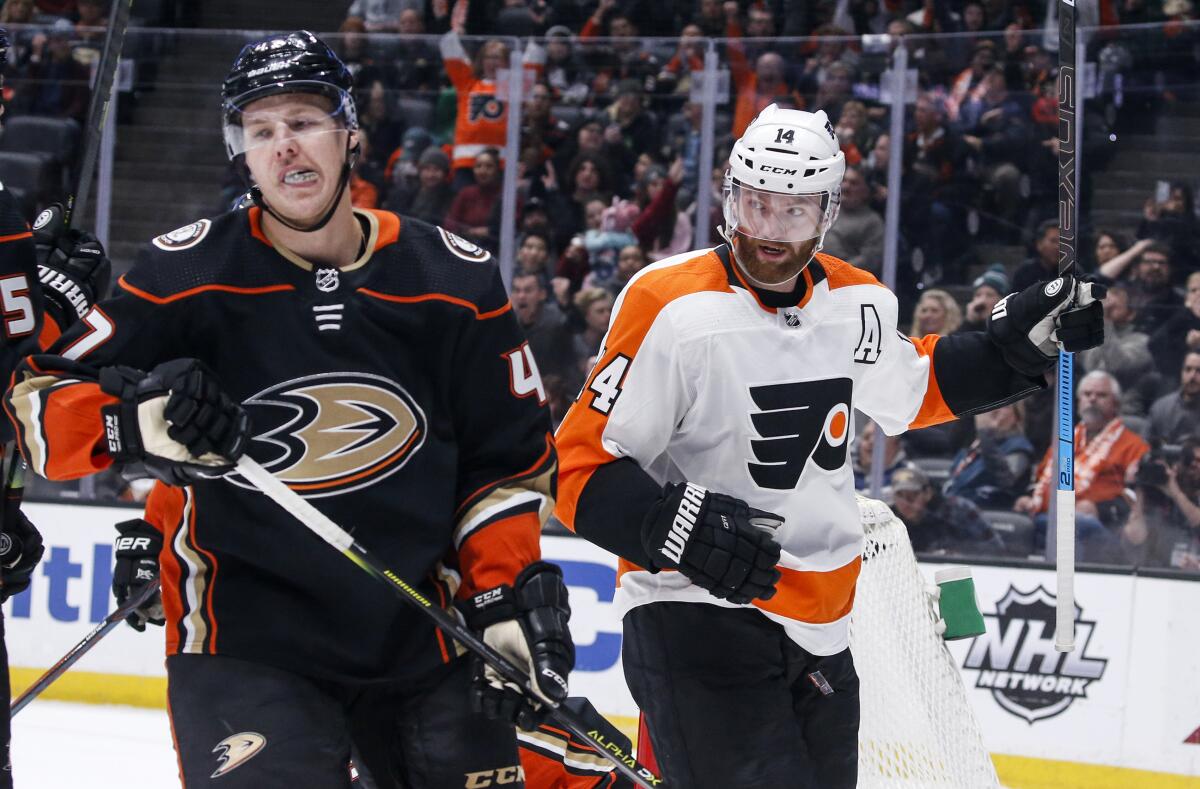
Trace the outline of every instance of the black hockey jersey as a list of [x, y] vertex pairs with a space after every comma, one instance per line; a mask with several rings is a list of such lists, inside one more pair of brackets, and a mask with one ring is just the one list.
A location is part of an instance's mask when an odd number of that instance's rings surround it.
[[[20, 359], [40, 349], [38, 343], [43, 327], [43, 314], [41, 293], [37, 278], [36, 261], [32, 234], [16, 200], [11, 193], [0, 184], [0, 305], [3, 311], [3, 333], [0, 348], [0, 379], [7, 385]], [[4, 423], [0, 428], [0, 442], [11, 440], [11, 427]]]
[[[199, 358], [211, 367], [227, 392], [244, 404], [254, 429], [247, 453], [341, 525], [401, 576], [441, 603], [513, 580], [522, 567], [539, 558], [539, 529], [553, 507], [556, 466], [544, 389], [490, 254], [439, 228], [381, 211], [355, 212], [368, 233], [364, 254], [343, 269], [316, 267], [268, 239], [257, 207], [206, 219], [155, 239], [109, 299], [97, 305], [45, 355], [27, 359], [8, 398], [30, 466], [52, 480], [82, 476], [108, 467], [99, 409], [112, 401], [95, 383], [98, 368], [118, 363], [144, 369], [181, 356]], [[362, 680], [412, 675], [454, 656], [454, 644], [246, 482], [234, 477], [161, 492], [165, 541], [163, 577], [169, 653], [215, 653], [265, 662], [315, 676]]]

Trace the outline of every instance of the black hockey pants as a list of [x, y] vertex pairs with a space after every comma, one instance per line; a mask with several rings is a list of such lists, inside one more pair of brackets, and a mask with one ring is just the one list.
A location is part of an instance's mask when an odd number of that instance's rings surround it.
[[521, 789], [522, 783], [514, 727], [488, 719], [470, 710], [470, 660], [461, 658], [432, 672], [420, 685], [401, 688], [390, 685], [351, 686], [320, 681], [264, 665], [223, 656], [179, 655], [167, 658], [169, 708], [185, 789], [351, 789], [349, 766], [353, 746], [356, 764], [364, 774], [361, 785], [377, 789], [438, 789], [494, 786], [499, 775], [507, 789]]
[[[789, 639], [781, 627], [753, 609], [730, 609], [696, 603], [656, 602], [634, 608], [624, 618], [623, 664], [628, 685], [648, 724], [655, 757], [672, 789], [853, 789], [857, 781], [859, 706], [858, 679], [849, 650], [827, 657], [813, 656]], [[831, 693], [825, 694], [818, 686], [822, 677]]]

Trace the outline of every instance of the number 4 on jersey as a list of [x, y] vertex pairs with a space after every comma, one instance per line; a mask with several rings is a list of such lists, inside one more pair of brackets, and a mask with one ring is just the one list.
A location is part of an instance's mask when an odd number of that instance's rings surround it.
[[615, 402], [621, 393], [623, 381], [631, 361], [629, 357], [618, 354], [595, 374], [587, 390], [594, 393], [590, 407], [604, 415], [609, 414]]
[[536, 393], [540, 405], [545, 405], [547, 401], [547, 395], [529, 344], [524, 342], [519, 348], [504, 354], [510, 365], [510, 384], [513, 394], [518, 397], [525, 397]]

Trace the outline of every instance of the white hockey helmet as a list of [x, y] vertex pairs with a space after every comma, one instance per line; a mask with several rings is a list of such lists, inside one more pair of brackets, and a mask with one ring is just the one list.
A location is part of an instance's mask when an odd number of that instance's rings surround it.
[[822, 237], [836, 219], [840, 202], [841, 185], [845, 170], [845, 157], [825, 111], [811, 112], [780, 108], [772, 103], [754, 119], [733, 146], [725, 179], [724, 200], [725, 232], [729, 238], [736, 232], [766, 241], [796, 242]]

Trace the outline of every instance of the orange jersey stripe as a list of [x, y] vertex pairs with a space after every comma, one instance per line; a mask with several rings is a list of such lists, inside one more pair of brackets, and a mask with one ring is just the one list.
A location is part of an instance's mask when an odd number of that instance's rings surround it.
[[255, 287], [243, 287], [215, 284], [199, 286], [165, 297], [156, 296], [128, 283], [124, 275], [118, 280], [118, 285], [132, 294], [156, 304], [165, 304], [181, 300], [203, 292], [214, 291], [227, 292], [245, 295], [260, 295], [273, 292], [294, 291], [295, 287], [289, 284], [285, 284]]
[[[633, 360], [657, 315], [669, 302], [689, 294], [708, 291], [732, 293], [724, 266], [715, 251], [708, 251], [682, 263], [645, 272], [622, 293], [621, 304], [610, 327], [603, 352], [588, 380], [620, 354]], [[616, 459], [603, 448], [602, 437], [608, 417], [589, 407], [590, 396], [585, 392], [571, 407], [556, 435], [559, 458], [559, 490], [555, 515], [569, 528], [574, 528], [576, 503], [585, 485], [595, 468]]]
[[526, 512], [493, 522], [472, 533], [466, 538], [458, 552], [458, 560], [462, 575], [462, 582], [456, 594], [459, 599], [466, 599], [482, 591], [504, 584], [511, 584], [522, 569], [541, 558], [540, 543], [541, 523], [537, 512]]
[[427, 301], [442, 301], [458, 305], [469, 309], [474, 313], [477, 320], [484, 320], [500, 316], [512, 309], [511, 302], [506, 302], [504, 306], [487, 312], [481, 312], [478, 306], [466, 300], [446, 294], [434, 293], [423, 294], [415, 296], [399, 296], [383, 293], [366, 288], [358, 288], [357, 291], [371, 297], [386, 301], [397, 303], [417, 303]]
[[59, 480], [75, 479], [103, 470], [111, 465], [111, 460], [107, 455], [102, 423], [98, 417], [101, 407], [119, 402], [117, 398], [102, 392], [98, 383], [81, 383], [70, 385], [51, 391], [46, 399], [44, 412], [39, 421], [46, 443], [45, 475], [48, 479]]
[[179, 561], [171, 548], [182, 525], [182, 515], [184, 504], [184, 494], [182, 490], [157, 483], [152, 490], [146, 504], [145, 519], [164, 533], [164, 548], [160, 556], [160, 575], [161, 591], [166, 622], [166, 654], [177, 654], [180, 646], [179, 640], [180, 622], [183, 616], [182, 594], [180, 584], [182, 573]]
[[909, 425], [909, 429], [915, 429], [943, 423], [956, 418], [948, 405], [943, 398], [936, 377], [932, 362], [933, 349], [940, 338], [940, 335], [927, 335], [921, 338], [910, 338], [919, 355], [930, 357], [930, 367], [926, 392], [920, 408], [915, 418]]
[[32, 238], [32, 232], [27, 231], [25, 232], [2, 236], [0, 236], [0, 243], [2, 243], [30, 238]]
[[838, 258], [819, 252], [816, 257], [825, 273], [830, 290], [855, 285], [873, 285], [884, 287], [872, 273], [858, 268]]

